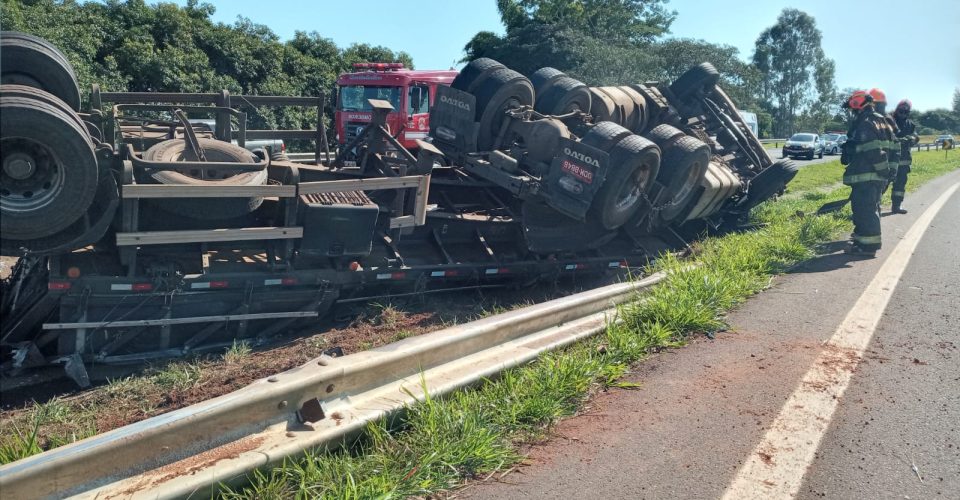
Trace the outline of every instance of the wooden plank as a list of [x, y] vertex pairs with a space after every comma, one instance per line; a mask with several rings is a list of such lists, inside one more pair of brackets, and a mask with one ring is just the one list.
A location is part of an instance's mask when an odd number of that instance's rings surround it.
[[303, 238], [303, 227], [254, 227], [250, 228], [202, 230], [167, 231], [117, 233], [117, 246], [124, 246], [166, 244], [261, 240]]
[[421, 226], [425, 224], [426, 216], [426, 208], [428, 199], [430, 182], [430, 174], [421, 177], [421, 181], [416, 193], [414, 208], [415, 225]]
[[410, 227], [416, 226], [416, 218], [412, 215], [408, 215], [390, 219], [390, 229], [394, 229]]
[[290, 185], [229, 186], [189, 185], [158, 185], [137, 184], [123, 186], [121, 196], [125, 199], [140, 198], [210, 198], [233, 197], [278, 197], [287, 198], [296, 196], [296, 186]]
[[347, 191], [365, 191], [391, 189], [414, 188], [420, 185], [422, 176], [406, 176], [402, 177], [364, 178], [363, 179], [307, 182], [302, 182], [298, 184], [299, 195]]
[[143, 320], [67, 323], [46, 323], [41, 327], [45, 330], [78, 329], [85, 328], [115, 328], [157, 326], [198, 323], [234, 321], [262, 319], [289, 318], [318, 317], [318, 311], [293, 311], [291, 312], [263, 313], [241, 314], [179, 318], [170, 318]]

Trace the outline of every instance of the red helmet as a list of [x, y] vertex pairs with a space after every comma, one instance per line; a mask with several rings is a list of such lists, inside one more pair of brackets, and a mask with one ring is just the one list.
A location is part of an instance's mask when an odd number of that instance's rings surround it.
[[856, 90], [848, 99], [847, 104], [850, 109], [856, 110], [860, 110], [867, 101], [868, 99], [868, 95], [866, 91], [862, 90]]
[[887, 103], [885, 95], [883, 91], [877, 88], [873, 88], [868, 91], [869, 95], [873, 98], [874, 102], [879, 103]]
[[902, 99], [898, 104], [896, 108], [898, 111], [902, 111], [909, 112], [912, 110], [912, 102], [908, 99]]

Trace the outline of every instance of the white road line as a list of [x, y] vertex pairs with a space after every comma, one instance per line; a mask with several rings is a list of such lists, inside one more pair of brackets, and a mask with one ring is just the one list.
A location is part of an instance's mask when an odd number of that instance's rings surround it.
[[812, 367], [805, 375], [760, 443], [753, 451], [724, 494], [724, 500], [794, 498], [798, 493], [804, 476], [812, 461], [834, 413], [870, 341], [893, 292], [920, 240], [935, 216], [960, 185], [956, 183], [940, 196], [917, 220], [886, 260], [874, 278], [823, 349]]

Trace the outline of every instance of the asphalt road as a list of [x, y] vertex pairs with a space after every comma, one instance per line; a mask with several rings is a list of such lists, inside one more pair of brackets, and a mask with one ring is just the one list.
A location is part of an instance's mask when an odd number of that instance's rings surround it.
[[[799, 158], [793, 160], [800, 167], [833, 161], [835, 160], [839, 160], [840, 156], [838, 155], [825, 155], [821, 158], [814, 157], [811, 161], [804, 158]], [[781, 153], [779, 149], [771, 149], [767, 150], [772, 159], [777, 160], [781, 158]]]
[[[528, 459], [512, 473], [473, 484], [457, 494], [469, 498], [720, 498], [738, 484], [756, 484], [732, 498], [960, 498], [960, 285], [960, 190], [949, 197], [911, 253], [909, 246], [894, 250], [912, 239], [910, 230], [926, 208], [960, 180], [957, 171], [907, 197], [910, 214], [883, 217], [884, 247], [875, 260], [860, 260], [834, 252], [811, 261], [775, 281], [773, 287], [751, 299], [727, 317], [732, 330], [718, 335], [716, 340], [698, 339], [682, 349], [661, 353], [641, 364], [627, 379], [643, 384], [640, 390], [611, 390], [593, 399], [584, 414], [557, 424], [553, 439], [527, 449]], [[831, 367], [822, 362], [847, 324], [866, 339], [855, 360]], [[775, 438], [806, 436], [802, 427], [819, 428], [820, 433], [800, 442], [810, 450], [806, 456], [791, 448], [765, 445]], [[763, 474], [777, 469], [796, 476], [797, 484], [788, 494], [775, 494], [779, 479], [764, 479]], [[786, 404], [802, 393], [821, 395], [831, 411]], [[830, 375], [822, 389], [809, 379], [813, 372]], [[749, 470], [760, 470], [755, 483], [741, 482]], [[885, 286], [880, 278], [895, 272], [896, 286]], [[890, 302], [868, 301], [871, 293], [886, 294]], [[807, 415], [790, 426], [782, 424], [789, 416]], [[843, 391], [831, 386], [831, 377], [844, 382]], [[856, 320], [862, 315], [875, 317], [873, 322]], [[790, 465], [800, 455], [800, 465]]]

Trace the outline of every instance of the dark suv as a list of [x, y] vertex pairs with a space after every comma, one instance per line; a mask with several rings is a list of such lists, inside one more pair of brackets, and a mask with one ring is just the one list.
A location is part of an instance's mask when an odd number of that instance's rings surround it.
[[805, 157], [808, 159], [813, 159], [815, 155], [822, 159], [824, 152], [823, 143], [818, 135], [813, 133], [796, 133], [785, 144], [782, 150], [782, 157], [788, 157], [792, 158]]

